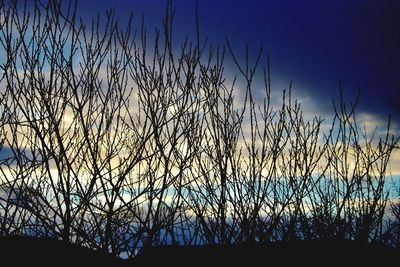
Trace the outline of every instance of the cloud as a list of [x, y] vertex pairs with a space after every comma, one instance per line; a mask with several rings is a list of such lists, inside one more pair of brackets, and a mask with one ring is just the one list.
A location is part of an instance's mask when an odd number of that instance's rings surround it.
[[391, 161], [390, 159], [389, 171], [390, 171], [392, 175], [396, 176], [400, 176], [400, 149], [396, 149], [392, 154]]
[[[360, 125], [368, 136], [370, 136], [374, 134], [380, 136], [385, 136], [388, 125], [388, 120], [387, 118], [383, 118], [383, 116], [375, 113], [369, 112], [364, 112], [366, 111], [359, 113], [357, 117], [359, 125]], [[391, 122], [391, 126], [390, 133], [394, 135], [398, 135], [399, 133], [399, 125], [395, 122]]]

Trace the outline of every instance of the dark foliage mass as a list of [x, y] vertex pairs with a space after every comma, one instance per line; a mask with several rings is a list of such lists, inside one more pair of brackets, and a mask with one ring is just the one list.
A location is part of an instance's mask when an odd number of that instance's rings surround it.
[[371, 244], [354, 241], [336, 240], [323, 241], [309, 240], [307, 241], [284, 241], [262, 244], [245, 244], [237, 245], [189, 247], [153, 247], [132, 261], [132, 265], [143, 266], [158, 266], [162, 265], [187, 266], [207, 266], [217, 263], [226, 266], [319, 266], [323, 265], [338, 266], [385, 266], [390, 265], [398, 260], [399, 249], [389, 248], [381, 244]]
[[91, 267], [100, 267], [104, 266], [111, 267], [123, 266], [124, 262], [109, 255], [62, 241], [51, 239], [28, 237], [15, 237], [6, 237], [0, 238], [0, 247], [1, 255], [0, 262], [1, 266], [15, 266], [19, 267], [26, 266], [44, 266], [48, 267], [53, 266], [68, 266]]
[[332, 240], [284, 241], [260, 244], [213, 245], [203, 246], [159, 246], [146, 248], [143, 253], [133, 259], [123, 260], [114, 258], [109, 255], [63, 241], [51, 239], [27, 237], [7, 237], [0, 239], [1, 259], [2, 266], [73, 266], [98, 267], [159, 266], [206, 266], [220, 264], [224, 266], [318, 266], [328, 263], [332, 266], [382, 266], [391, 265], [398, 260], [399, 249], [390, 248], [380, 243], [369, 243], [345, 240]]
[[[163, 252], [144, 252], [159, 246], [186, 246], [185, 255], [198, 252], [188, 246], [205, 245], [202, 252], [221, 244], [227, 249], [224, 253], [239, 255], [235, 250], [244, 244], [258, 247], [271, 242], [286, 241], [287, 246], [300, 247], [299, 258], [308, 247], [323, 254], [330, 252], [310, 241], [303, 249], [298, 240], [352, 240], [353, 243], [338, 243], [339, 254], [347, 255], [349, 244], [381, 243], [393, 247], [400, 247], [399, 183], [390, 181], [389, 165], [391, 154], [398, 145], [398, 137], [391, 135], [390, 119], [386, 128], [371, 132], [358, 121], [356, 105], [347, 103], [342, 98], [333, 102], [333, 117], [305, 117], [299, 102], [293, 98], [291, 84], [278, 101], [271, 89], [268, 56], [265, 68], [260, 67], [264, 57], [260, 49], [253, 58], [247, 48], [241, 61], [229, 41], [219, 47], [209, 44], [200, 34], [198, 19], [194, 40], [174, 40], [173, 29], [174, 10], [169, 2], [161, 28], [150, 34], [143, 21], [137, 27], [134, 18], [122, 26], [113, 10], [86, 23], [76, 16], [77, 5], [72, 2], [46, 1], [0, 1], [0, 237], [29, 236], [62, 240], [61, 244], [88, 248], [114, 257], [143, 258]], [[235, 70], [237, 75], [233, 77], [224, 73]], [[374, 244], [364, 251], [375, 250]], [[284, 243], [275, 243], [273, 250]], [[252, 253], [244, 248], [242, 253]]]

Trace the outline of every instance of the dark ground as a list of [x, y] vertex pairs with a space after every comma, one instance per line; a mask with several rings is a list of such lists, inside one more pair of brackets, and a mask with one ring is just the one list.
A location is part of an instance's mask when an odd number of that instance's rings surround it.
[[44, 266], [52, 266], [56, 267], [61, 266], [78, 267], [111, 266], [109, 267], [120, 266], [121, 262], [108, 255], [75, 245], [72, 245], [61, 241], [49, 239], [22, 237], [8, 237], [0, 239], [0, 267], [14, 267], [25, 266], [29, 267]]
[[399, 250], [388, 248], [378, 244], [368, 244], [352, 241], [312, 241], [278, 242], [265, 245], [246, 245], [191, 247], [172, 247], [174, 246], [149, 248], [144, 253], [133, 260], [125, 261], [115, 259], [111, 256], [59, 241], [45, 239], [14, 237], [0, 239], [0, 266], [80, 266], [84, 267], [97, 266], [119, 267], [138, 266], [399, 266], [400, 258]]
[[351, 241], [298, 241], [294, 242], [278, 242], [267, 245], [246, 245], [223, 247], [187, 247], [183, 248], [165, 247], [153, 248], [137, 258], [135, 263], [139, 266], [215, 266], [217, 262], [221, 262], [220, 266], [376, 266], [400, 266], [400, 251], [377, 244], [368, 244]]

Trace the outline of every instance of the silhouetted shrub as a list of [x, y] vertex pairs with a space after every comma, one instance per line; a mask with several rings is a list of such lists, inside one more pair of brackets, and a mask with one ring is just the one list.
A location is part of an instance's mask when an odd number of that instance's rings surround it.
[[[75, 2], [47, 1], [34, 1], [30, 7], [19, 1], [0, 1], [0, 28], [1, 70], [0, 87], [0, 151], [9, 151], [0, 161], [0, 237], [13, 235], [47, 237], [124, 257], [134, 257], [145, 248], [163, 245], [222, 245], [264, 243], [274, 241], [317, 240], [354, 240], [365, 242], [383, 242], [399, 247], [398, 205], [390, 202], [386, 180], [389, 160], [399, 138], [391, 134], [390, 119], [382, 135], [373, 135], [357, 123], [356, 104], [346, 103], [342, 98], [333, 104], [333, 117], [326, 121], [320, 117], [309, 118], [304, 115], [299, 102], [292, 97], [292, 84], [283, 92], [280, 104], [272, 100], [268, 57], [264, 72], [259, 66], [264, 54], [257, 52], [253, 64], [247, 48], [243, 64], [228, 41], [219, 47], [210, 45], [200, 36], [198, 27], [195, 41], [173, 42], [173, 5], [168, 2], [162, 28], [150, 39], [144, 24], [136, 30], [131, 20], [121, 27], [113, 10], [87, 24], [77, 18]], [[396, 220], [386, 223], [385, 210], [390, 203]], [[233, 78], [224, 73], [226, 67], [237, 69], [237, 76]], [[225, 57], [231, 57], [235, 66], [226, 66]]]

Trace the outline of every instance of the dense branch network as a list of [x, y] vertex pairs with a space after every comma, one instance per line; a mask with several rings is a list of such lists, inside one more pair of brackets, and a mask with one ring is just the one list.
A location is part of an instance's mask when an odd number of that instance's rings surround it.
[[[258, 67], [263, 57], [260, 49], [252, 66], [247, 48], [243, 65], [229, 42], [220, 47], [209, 45], [200, 38], [197, 15], [197, 39], [193, 43], [188, 40], [175, 44], [172, 32], [174, 11], [168, 2], [162, 27], [150, 38], [143, 22], [136, 31], [132, 19], [122, 27], [114, 11], [108, 11], [105, 17], [98, 17], [87, 23], [77, 17], [76, 3], [55, 1], [10, 2], [0, 1], [0, 154], [0, 235], [29, 235], [53, 237], [119, 255], [125, 253], [132, 258], [145, 246], [168, 244], [190, 245], [199, 244], [224, 244], [283, 240], [339, 238], [386, 242], [394, 246], [400, 246], [399, 206], [392, 202], [392, 218], [385, 220], [385, 208], [390, 205], [390, 189], [387, 182], [390, 157], [399, 140], [390, 134], [390, 123], [382, 136], [373, 136], [358, 125], [355, 105], [346, 105], [343, 100], [336, 106], [329, 125], [320, 117], [305, 119], [299, 103], [292, 98], [291, 87], [282, 94], [282, 102], [278, 104], [271, 100], [271, 86], [268, 61], [264, 72]], [[231, 57], [239, 73], [231, 80], [225, 73], [225, 57]], [[262, 102], [254, 94], [264, 91]]]

